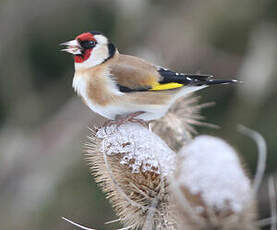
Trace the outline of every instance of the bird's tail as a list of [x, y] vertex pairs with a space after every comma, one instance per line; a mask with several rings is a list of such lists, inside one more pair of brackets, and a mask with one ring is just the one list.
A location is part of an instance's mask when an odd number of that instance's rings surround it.
[[190, 85], [195, 86], [213, 85], [222, 84], [238, 83], [241, 83], [241, 81], [235, 80], [230, 80], [214, 79], [212, 75], [208, 75], [194, 74], [185, 74], [186, 80], [190, 82], [186, 82]]

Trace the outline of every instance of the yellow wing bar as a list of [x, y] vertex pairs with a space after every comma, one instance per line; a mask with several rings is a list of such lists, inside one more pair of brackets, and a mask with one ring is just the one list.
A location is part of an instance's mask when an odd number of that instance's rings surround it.
[[160, 84], [158, 83], [153, 86], [152, 87], [150, 90], [154, 91], [167, 90], [179, 88], [183, 86], [183, 84], [172, 82], [170, 83]]

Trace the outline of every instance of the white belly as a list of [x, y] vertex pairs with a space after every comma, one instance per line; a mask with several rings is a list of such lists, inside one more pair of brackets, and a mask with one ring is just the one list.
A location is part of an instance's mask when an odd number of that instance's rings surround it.
[[[101, 115], [102, 116], [107, 118], [113, 120], [115, 119], [117, 115], [125, 115], [136, 112], [141, 111], [146, 112], [138, 116], [139, 119], [148, 120], [153, 120], [158, 119], [164, 115], [167, 111], [168, 110], [167, 106], [155, 105], [143, 105], [127, 104], [123, 104], [122, 100], [118, 99], [116, 104], [102, 106], [96, 103], [88, 97], [87, 92], [87, 77], [85, 76], [75, 76], [73, 80], [73, 87], [79, 96], [81, 96], [84, 100], [89, 108], [93, 111]], [[124, 97], [124, 93], [118, 92], [120, 93], [119, 94], [115, 96], [120, 97]]]
[[112, 106], [100, 106], [91, 102], [91, 101], [86, 100], [88, 105], [91, 110], [109, 119], [113, 120], [115, 119], [117, 115], [128, 115], [128, 114], [137, 112], [141, 111], [146, 112], [136, 117], [147, 121], [150, 120], [155, 120], [161, 118], [167, 112], [168, 108], [166, 106], [160, 107], [162, 106], [157, 106], [137, 105], [125, 105], [119, 104]]

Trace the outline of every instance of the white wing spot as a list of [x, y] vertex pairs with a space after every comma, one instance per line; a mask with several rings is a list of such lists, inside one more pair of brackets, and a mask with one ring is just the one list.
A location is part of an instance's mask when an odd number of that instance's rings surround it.
[[161, 70], [167, 71], [169, 69], [159, 66], [158, 68]]

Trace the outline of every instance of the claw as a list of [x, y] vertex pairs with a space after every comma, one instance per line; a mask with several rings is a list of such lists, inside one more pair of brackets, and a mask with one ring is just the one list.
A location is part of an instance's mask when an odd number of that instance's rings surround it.
[[145, 121], [141, 119], [135, 118], [138, 116], [144, 113], [145, 112], [140, 111], [138, 112], [132, 113], [127, 115], [127, 116], [118, 115], [115, 120], [111, 120], [107, 121], [104, 125], [106, 127], [113, 125], [116, 125], [116, 128], [118, 128], [122, 125], [129, 122], [138, 123], [143, 126], [147, 128], [148, 128], [148, 122]]

